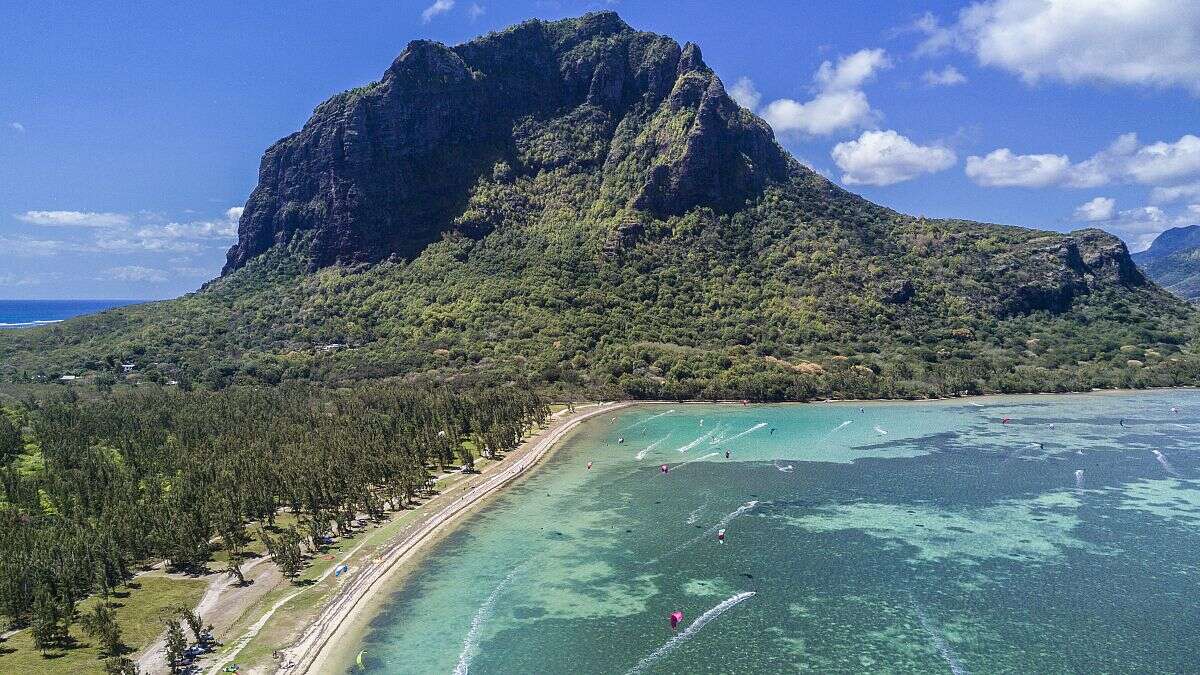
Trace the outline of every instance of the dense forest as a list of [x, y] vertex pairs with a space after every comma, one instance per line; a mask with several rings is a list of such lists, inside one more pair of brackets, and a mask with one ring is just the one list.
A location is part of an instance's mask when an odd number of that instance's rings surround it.
[[473, 448], [489, 454], [511, 451], [533, 425], [546, 421], [548, 405], [526, 387], [460, 391], [376, 385], [343, 390], [290, 386], [188, 392], [158, 387], [121, 388], [112, 394], [79, 397], [74, 390], [41, 396], [0, 397], [0, 488], [0, 613], [12, 626], [29, 628], [35, 645], [44, 650], [62, 646], [75, 622], [107, 644], [115, 672], [128, 665], [121, 656], [120, 634], [104, 601], [82, 615], [75, 610], [81, 600], [96, 593], [106, 598], [140, 567], [162, 561], [175, 570], [201, 572], [209, 568], [216, 550], [223, 549], [229, 574], [240, 577], [239, 564], [251, 541], [261, 542], [285, 576], [294, 578], [303, 567], [306, 552], [316, 550], [328, 535], [353, 533], [363, 520], [380, 519], [428, 492], [432, 469], [474, 464]]

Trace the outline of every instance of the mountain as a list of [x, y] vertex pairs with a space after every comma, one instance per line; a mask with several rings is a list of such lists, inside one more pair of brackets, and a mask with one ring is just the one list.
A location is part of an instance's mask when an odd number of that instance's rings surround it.
[[1172, 228], [1160, 234], [1147, 250], [1134, 254], [1133, 258], [1137, 265], [1156, 282], [1179, 296], [1192, 301], [1200, 300], [1200, 225]]
[[109, 370], [132, 360], [136, 377], [208, 384], [305, 379], [333, 383], [388, 376], [434, 380], [524, 381], [557, 394], [780, 399], [822, 396], [929, 396], [961, 391], [1037, 391], [1196, 383], [1195, 311], [1142, 276], [1121, 241], [1096, 229], [1064, 233], [900, 214], [845, 191], [793, 159], [775, 140], [769, 126], [732, 100], [695, 45], [632, 29], [612, 12], [553, 22], [531, 21], [454, 47], [413, 41], [376, 82], [335, 96], [319, 106], [301, 130], [268, 148], [222, 276], [185, 298], [82, 317], [53, 327], [0, 335], [0, 372], [16, 378]]

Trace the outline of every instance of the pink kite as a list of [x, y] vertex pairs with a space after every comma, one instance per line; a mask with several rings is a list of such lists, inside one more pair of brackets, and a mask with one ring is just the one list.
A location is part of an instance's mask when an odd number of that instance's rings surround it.
[[670, 623], [672, 630], [675, 630], [679, 624], [683, 621], [684, 615], [682, 611], [676, 611], [670, 614]]
[[667, 474], [669, 470], [669, 468], [667, 464], [663, 464], [660, 466], [660, 470], [663, 474]]

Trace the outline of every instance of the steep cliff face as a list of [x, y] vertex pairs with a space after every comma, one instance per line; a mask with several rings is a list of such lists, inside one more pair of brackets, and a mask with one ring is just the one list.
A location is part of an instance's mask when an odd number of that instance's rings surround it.
[[770, 128], [731, 100], [695, 45], [680, 46], [671, 38], [635, 31], [610, 12], [557, 22], [532, 21], [452, 48], [426, 40], [411, 43], [376, 83], [338, 95], [318, 107], [303, 129], [271, 146], [262, 159], [258, 184], [248, 201], [240, 223], [238, 243], [229, 251], [226, 273], [303, 231], [311, 235], [310, 258], [315, 268], [335, 263], [379, 261], [394, 255], [409, 259], [451, 229], [477, 236], [484, 233], [454, 222], [466, 210], [473, 186], [507, 171], [512, 179], [559, 167], [527, 150], [547, 133], [562, 136], [581, 120], [588, 121], [588, 148], [571, 154], [572, 170], [603, 173], [605, 208], [642, 210], [654, 218], [680, 214], [700, 205], [724, 211], [738, 207], [772, 181], [785, 180], [792, 171], [802, 171], [774, 141]]

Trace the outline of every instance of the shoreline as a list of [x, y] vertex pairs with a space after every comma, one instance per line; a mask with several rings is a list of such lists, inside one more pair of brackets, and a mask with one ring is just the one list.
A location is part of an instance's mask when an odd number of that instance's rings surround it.
[[[284, 650], [283, 663], [295, 662], [290, 668], [277, 667], [276, 671], [298, 674], [327, 672], [344, 649], [347, 637], [361, 633], [364, 616], [371, 608], [368, 599], [377, 596], [403, 568], [403, 564], [426, 549], [425, 544], [436, 541], [437, 536], [459, 523], [462, 515], [470, 513], [490, 497], [526, 473], [559, 446], [561, 441], [583, 422], [593, 417], [628, 407], [637, 403], [624, 401], [598, 404], [596, 408], [558, 419], [542, 435], [528, 440], [524, 451], [514, 451], [516, 461], [485, 480], [431, 516], [412, 534], [396, 542], [387, 545], [379, 555], [367, 563], [340, 588], [325, 605], [316, 619], [305, 627], [296, 641]], [[217, 672], [221, 663], [208, 672]]]
[[[624, 400], [614, 402], [580, 405], [572, 416], [562, 410], [551, 418], [550, 425], [510, 454], [516, 461], [510, 466], [497, 465], [497, 471], [489, 476], [485, 470], [483, 482], [430, 516], [412, 533], [394, 542], [381, 544], [380, 552], [359, 565], [359, 571], [329, 597], [316, 617], [303, 626], [270, 671], [289, 675], [327, 672], [335, 665], [348, 663], [352, 655], [348, 651], [357, 645], [391, 586], [397, 578], [409, 572], [414, 561], [462, 521], [461, 516], [469, 514], [511, 483], [527, 475], [531, 469], [552, 453], [579, 424], [598, 415], [634, 406], [651, 405], [737, 405], [743, 400]], [[1055, 396], [1112, 395], [1191, 390], [1196, 387], [1161, 387], [1144, 389], [1095, 389], [1091, 391], [969, 395], [928, 399], [844, 399], [747, 403], [749, 405], [787, 405], [928, 403]], [[291, 597], [279, 601], [251, 629], [256, 634]], [[236, 651], [207, 671], [213, 674], [236, 657]], [[249, 635], [241, 641], [243, 647], [255, 635]]]

